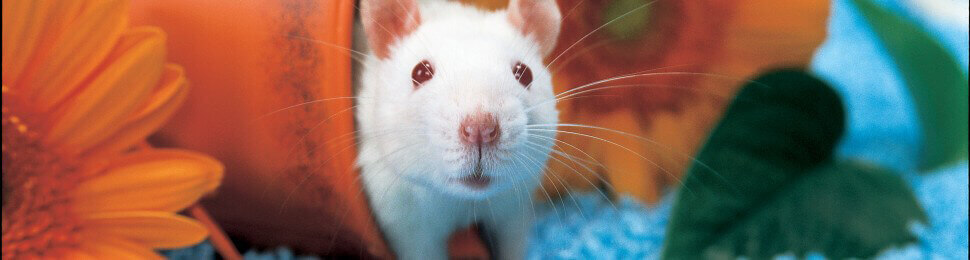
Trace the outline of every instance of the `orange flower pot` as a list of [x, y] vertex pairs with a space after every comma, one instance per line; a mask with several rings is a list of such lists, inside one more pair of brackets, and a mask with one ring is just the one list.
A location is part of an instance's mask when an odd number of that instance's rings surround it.
[[216, 195], [204, 201], [204, 205], [227, 232], [237, 240], [258, 247], [291, 246], [297, 251], [331, 255], [349, 255], [382, 258], [389, 256], [389, 252], [373, 222], [365, 198], [361, 193], [353, 165], [356, 151], [351, 138], [340, 139], [354, 130], [350, 98], [283, 108], [315, 100], [351, 96], [350, 55], [342, 48], [349, 48], [354, 10], [354, 0], [310, 1], [209, 1], [175, 0], [170, 1], [135, 1], [132, 8], [132, 23], [157, 25], [167, 32], [171, 59], [185, 66], [187, 76], [194, 88], [185, 105], [172, 122], [153, 138], [154, 143], [164, 146], [189, 147], [212, 154], [227, 165], [225, 181]]

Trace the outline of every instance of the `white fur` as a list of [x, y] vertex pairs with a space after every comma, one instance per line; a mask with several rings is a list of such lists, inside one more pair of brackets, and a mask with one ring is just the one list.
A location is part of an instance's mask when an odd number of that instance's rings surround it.
[[[499, 259], [523, 259], [533, 215], [532, 195], [540, 180], [554, 137], [552, 131], [528, 131], [525, 124], [553, 124], [559, 122], [555, 102], [545, 102], [553, 97], [551, 76], [542, 62], [542, 54], [535, 42], [511, 25], [504, 12], [487, 12], [455, 3], [441, 1], [421, 3], [421, 25], [390, 48], [389, 57], [382, 60], [371, 56], [365, 61], [358, 81], [359, 87], [357, 117], [361, 142], [358, 161], [371, 206], [388, 241], [400, 259], [446, 259], [447, 239], [454, 231], [480, 222], [494, 243]], [[491, 184], [484, 190], [471, 189], [454, 181], [473, 172], [475, 159], [459, 141], [459, 123], [463, 117], [479, 110], [495, 114], [502, 130], [497, 152], [482, 154], [483, 173], [491, 177]], [[422, 60], [429, 60], [436, 70], [433, 78], [415, 90], [411, 79], [411, 70]], [[517, 60], [530, 67], [535, 78], [527, 90], [513, 77], [512, 66]], [[526, 113], [526, 108], [534, 105], [540, 106]]]

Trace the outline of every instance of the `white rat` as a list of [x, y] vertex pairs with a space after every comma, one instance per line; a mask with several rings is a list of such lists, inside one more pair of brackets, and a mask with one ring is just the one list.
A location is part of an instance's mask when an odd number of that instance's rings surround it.
[[365, 188], [379, 224], [392, 248], [400, 259], [447, 259], [447, 239], [454, 231], [476, 223], [481, 223], [498, 259], [523, 259], [533, 216], [532, 194], [538, 186], [555, 136], [548, 126], [558, 123], [551, 77], [542, 59], [552, 51], [559, 32], [561, 15], [554, 0], [512, 0], [507, 11], [489, 12], [448, 1], [382, 0], [361, 0], [360, 12], [369, 54], [358, 79], [357, 120], [361, 144], [358, 160]]

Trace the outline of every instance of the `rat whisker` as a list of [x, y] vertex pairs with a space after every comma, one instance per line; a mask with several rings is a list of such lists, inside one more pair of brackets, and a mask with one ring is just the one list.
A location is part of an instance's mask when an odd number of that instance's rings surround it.
[[[539, 179], [540, 175], [531, 175], [534, 180], [538, 182], [539, 187], [542, 192], [546, 197], [550, 203], [554, 202], [551, 195], [546, 189], [543, 184], [541, 179]], [[527, 159], [533, 162], [533, 163], [538, 169], [543, 170], [541, 169], [545, 168], [536, 163], [529, 157], [523, 153], [515, 152], [518, 156], [514, 158], [518, 158]], [[562, 220], [562, 216], [557, 208], [553, 207], [553, 209], [559, 219], [561, 226], [563, 222]], [[526, 163], [523, 159], [523, 165]]]
[[[376, 137], [392, 134], [397, 134], [408, 133], [407, 130], [420, 130], [416, 128], [410, 129], [385, 129], [386, 132], [382, 131], [377, 135], [372, 135], [372, 133], [376, 134], [379, 131], [359, 131], [361, 130], [346, 133], [317, 145], [317, 146], [307, 150], [307, 152], [311, 152], [315, 150], [319, 147], [323, 146], [335, 141], [345, 139], [349, 136], [351, 139], [359, 137], [354, 134], [359, 134]], [[334, 116], [332, 116], [325, 120], [318, 123], [306, 132], [291, 148], [286, 157], [289, 158], [299, 145], [305, 141], [312, 131], [321, 125], [328, 120]], [[357, 106], [354, 106], [338, 113], [338, 114], [347, 111]], [[360, 143], [358, 140], [358, 145]]]
[[[317, 147], [329, 144], [337, 141], [352, 140], [356, 137], [354, 134], [364, 132], [360, 130], [359, 130], [343, 134], [332, 138], [318, 145]], [[271, 186], [275, 183], [276, 178], [273, 178], [269, 184], [263, 186], [265, 187], [261, 193], [260, 198], [265, 197], [266, 193]], [[287, 153], [286, 158], [290, 158], [295, 149], [292, 149]], [[306, 152], [314, 151], [316, 147], [310, 149]], [[299, 144], [299, 140], [293, 147], [295, 148]], [[377, 130], [373, 130], [372, 132], [380, 132]]]
[[337, 112], [331, 115], [325, 119], [319, 122], [312, 127], [298, 139], [298, 140], [291, 148], [287, 153], [288, 158], [296, 149], [300, 144], [304, 142], [309, 135], [317, 128], [326, 122], [338, 115], [345, 112], [350, 111], [358, 106], [355, 105]]
[[522, 200], [520, 194], [520, 190], [518, 187], [517, 183], [514, 178], [514, 174], [513, 170], [515, 170], [508, 167], [501, 167], [503, 168], [499, 168], [501, 176], [513, 180], [511, 183], [513, 186], [513, 192], [516, 198], [517, 205], [521, 205], [522, 204]]
[[678, 181], [681, 187], [682, 186], [690, 192], [693, 193], [690, 189], [683, 185], [683, 181], [665, 168], [652, 160], [651, 160], [627, 147], [606, 139], [590, 135], [575, 132], [560, 130], [538, 129], [530, 129], [536, 131], [544, 131], [561, 133], [575, 135], [589, 138], [610, 144], [611, 144], [620, 148], [635, 155], [648, 162], [662, 171], [670, 177]]
[[[426, 53], [430, 53], [430, 50], [428, 48], [429, 45], [427, 40], [422, 36], [424, 35], [417, 34], [417, 39], [422, 42], [421, 46], [425, 49]], [[408, 22], [415, 23], [420, 23], [420, 22], [417, 17], [413, 16], [408, 16]], [[407, 7], [399, 0], [395, 0], [399, 7], [403, 9], [407, 9]], [[398, 19], [403, 20], [397, 12], [393, 12], [394, 14]]]
[[[596, 95], [591, 95], [575, 96], [565, 97], [554, 100], [557, 103], [562, 102], [560, 101], [572, 100], [588, 98], [603, 97], [622, 97], [622, 95], [608, 94], [600, 94]], [[528, 108], [532, 108], [531, 106]]]
[[306, 105], [321, 103], [330, 101], [343, 100], [354, 100], [362, 98], [370, 98], [368, 97], [363, 97], [357, 96], [359, 97], [337, 97], [318, 99], [304, 102], [279, 109], [275, 110], [256, 118], [253, 122], [259, 121], [267, 117], [283, 111]]
[[[592, 160], [592, 162], [575, 156], [570, 155], [563, 150], [558, 144], [553, 144], [557, 148], [561, 150], [559, 151], [554, 150], [553, 152], [558, 152], [565, 156], [571, 157], [574, 162], [590, 171], [594, 176], [598, 178], [598, 181], [602, 183], [607, 186], [610, 190], [617, 190], [611, 183], [611, 182], [603, 178], [600, 174], [596, 174], [595, 171], [584, 164], [575, 161], [578, 160], [583, 160], [591, 164], [595, 164], [600, 167], [607, 171], [612, 171], [607, 166], [601, 163], [592, 156], [575, 146], [564, 141], [553, 138], [547, 137], [541, 135], [529, 134], [530, 136], [548, 139], [553, 141], [562, 143], [578, 151], [586, 156]], [[596, 186], [589, 180], [587, 180], [591, 185]]]
[[671, 148], [656, 141], [645, 137], [622, 131], [603, 127], [579, 124], [563, 123], [557, 124], [539, 124], [526, 126], [527, 129], [531, 126], [544, 127], [548, 127], [552, 126], [557, 127], [570, 127], [600, 130], [622, 135], [642, 141], [665, 149], [671, 152], [674, 152], [678, 155], [690, 160], [695, 164], [713, 173], [722, 181], [726, 183], [730, 183], [723, 175], [705, 163], [695, 157], [683, 152], [675, 151]]
[[[594, 157], [568, 142], [545, 136], [533, 134], [528, 134], [535, 137], [548, 139], [557, 142], [561, 143], [568, 146], [581, 153], [593, 161], [586, 160], [566, 153], [562, 147], [557, 144], [555, 146], [560, 149], [559, 153], [566, 156], [572, 157], [573, 159], [582, 160], [599, 167], [608, 172], [614, 171], [602, 163]], [[596, 174], [594, 172], [593, 176], [595, 176], [599, 182], [607, 186], [605, 187], [614, 192], [616, 189], [610, 181], [604, 178], [600, 174]], [[583, 164], [576, 162], [581, 166], [583, 166], [593, 172], [589, 167]], [[610, 203], [612, 204], [612, 200]]]
[[[575, 197], [574, 192], [565, 182], [562, 178], [554, 174], [550, 174], [551, 178], [555, 180], [562, 186], [564, 191], [568, 196], [573, 203], [576, 208], [580, 213], [581, 216], [587, 223], [590, 219], [586, 216], [578, 202], [578, 201]], [[562, 202], [562, 193], [558, 193], [559, 197]], [[554, 158], [551, 155], [550, 158]]]
[[551, 61], [547, 64], [546, 69], [547, 69], [559, 59], [564, 54], [573, 48], [579, 43], [598, 31], [615, 22], [639, 10], [649, 6], [655, 3], [660, 0], [656, 0], [646, 3], [623, 14], [614, 18], [600, 26], [588, 33], [572, 44], [564, 50]]
[[573, 6], [566, 14], [561, 17], [560, 22], [561, 23], [565, 21], [569, 16], [573, 14], [576, 9], [581, 5], [585, 3], [585, 0], [583, 0], [578, 3], [574, 5]]
[[[489, 213], [492, 219], [496, 219], [493, 207], [491, 202], [491, 198], [490, 197], [486, 197], [485, 199]], [[486, 239], [486, 242], [489, 243], [489, 248], [495, 248], [494, 244], [494, 238], [493, 238]], [[489, 232], [484, 232], [485, 236], [489, 236]], [[473, 207], [477, 209], [479, 207]]]
[[587, 87], [617, 80], [632, 78], [637, 77], [644, 76], [649, 73], [670, 68], [685, 66], [689, 65], [671, 65], [657, 68], [649, 69], [631, 73], [622, 74], [606, 78], [600, 80], [596, 80], [579, 86], [573, 87], [556, 95], [556, 97], [562, 96], [572, 92], [577, 91], [581, 88]]
[[[648, 73], [628, 74], [610, 78], [593, 82], [564, 91], [558, 94], [551, 99], [545, 100], [530, 106], [526, 111], [529, 111], [543, 104], [550, 102], [554, 102], [559, 98], [570, 93], [593, 87], [596, 85], [613, 81], [633, 78], [653, 76], [676, 75], [704, 76], [722, 78], [733, 80], [739, 80], [736, 78], [724, 75], [709, 73], [687, 72], [658, 72], [656, 73]], [[746, 82], [768, 86], [761, 83], [750, 80], [742, 80]], [[659, 85], [661, 86], [670, 87], [669, 85]], [[645, 86], [650, 84], [641, 84]], [[627, 85], [620, 85], [623, 86], [629, 86]], [[634, 85], [628, 85], [631, 86], [636, 86]]]
[[[534, 200], [531, 198], [532, 194], [530, 193], [525, 196], [531, 196], [527, 198], [530, 203], [530, 207], [532, 208], [533, 218], [535, 219], [537, 218]], [[513, 163], [513, 167], [519, 167], [517, 158], [518, 159], [519, 155], [515, 154], [512, 155], [515, 155], [511, 158]], [[515, 187], [519, 187], [518, 186], [514, 180], [513, 184]], [[528, 187], [528, 185], [524, 183], [522, 184], [527, 187]], [[522, 169], [523, 168], [528, 168], [523, 165]], [[523, 180], [519, 181], [522, 182], [526, 182]]]
[[[411, 171], [414, 166], [419, 164], [416, 163], [421, 160], [421, 156], [415, 156], [405, 164], [406, 168], [398, 174], [393, 174], [394, 178], [392, 179], [391, 186], [395, 186], [397, 182], [401, 181], [402, 176], [407, 179], [407, 172]], [[390, 189], [385, 189], [384, 191], [377, 201], [383, 201], [383, 198], [388, 194]], [[382, 163], [383, 165], [380, 171], [377, 172], [382, 172], [386, 170], [390, 163]], [[393, 152], [389, 155], [408, 148], [408, 146], [406, 146]], [[420, 171], [425, 171], [429, 169], [426, 165], [425, 167], [421, 168]], [[357, 177], [360, 179], [363, 174]], [[433, 170], [437, 173], [437, 168]], [[362, 194], [361, 191], [358, 195]]]
[[[595, 187], [599, 187], [591, 181], [576, 169], [565, 162], [553, 156], [548, 157], [554, 160], [571, 170], [577, 175], [583, 179], [595, 188]], [[610, 202], [611, 206], [612, 204], [615, 210], [617, 207], [613, 204], [611, 199], [603, 192], [597, 188], [598, 193], [605, 199]], [[584, 166], [590, 173], [594, 175], [598, 175], [590, 168]], [[524, 146], [538, 152], [542, 152], [541, 151], [533, 147]], [[561, 179], [555, 174], [546, 174], [551, 175], [555, 178]], [[577, 209], [582, 209], [580, 208], [577, 203]], [[563, 186], [566, 187], [565, 183], [563, 183]], [[571, 197], [572, 192], [569, 192]], [[569, 190], [567, 186], [567, 192]], [[557, 150], [553, 152], [558, 152]], [[576, 164], [583, 165], [578, 163]]]
[[[362, 170], [354, 179], [352, 185], [358, 185], [361, 179], [364, 172]], [[348, 214], [350, 210], [348, 209], [343, 211], [343, 213], [338, 223], [338, 226], [342, 225], [343, 222]], [[355, 194], [354, 200], [360, 197], [365, 191], [366, 187], [361, 186], [361, 189], [357, 192]], [[335, 243], [336, 235], [334, 232], [331, 236], [331, 248]], [[392, 178], [392, 183], [395, 183], [399, 181], [401, 175], [395, 175], [393, 179]], [[414, 157], [412, 161], [406, 165], [414, 166], [414, 162], [418, 161], [420, 157]], [[382, 199], [389, 192], [386, 189], [381, 196]], [[348, 170], [356, 169], [356, 167], [352, 166], [348, 166]], [[385, 170], [388, 164], [383, 165], [381, 171]], [[335, 233], [338, 229], [333, 229]]]
[[[313, 151], [322, 146], [338, 141], [347, 141], [354, 140], [356, 137], [355, 133], [360, 133], [369, 132], [378, 133], [377, 137], [378, 136], [388, 135], [393, 134], [399, 133], [399, 131], [395, 129], [391, 129], [386, 131], [375, 130], [369, 131], [362, 131], [360, 130], [348, 133], [343, 134], [337, 137], [332, 138], [322, 143], [308, 149], [306, 152], [309, 153]], [[349, 149], [360, 145], [360, 141], [356, 141], [350, 144], [331, 155], [331, 157], [322, 163], [321, 163], [319, 167], [307, 172], [307, 175], [302, 178], [304, 179], [309, 178], [309, 175], [311, 175], [317, 170], [328, 162], [336, 157], [336, 155], [344, 152], [349, 150]], [[262, 193], [261, 197], [264, 197], [269, 187], [276, 182], [274, 178], [264, 189]], [[287, 157], [291, 156], [288, 153]]]
[[334, 48], [342, 50], [349, 54], [349, 56], [359, 62], [363, 62], [362, 59], [372, 57], [374, 56], [363, 52], [358, 51], [348, 48], [332, 43], [324, 41], [318, 40], [305, 36], [300, 35], [288, 34], [287, 37], [290, 38], [304, 40], [313, 43], [315, 43]]
[[554, 68], [550, 68], [550, 72], [554, 74], [558, 73], [568, 65], [575, 61], [584, 54], [589, 52], [595, 49], [606, 46], [617, 41], [616, 39], [606, 39], [590, 44], [586, 47], [568, 56], [559, 64]]
[[[326, 166], [328, 162], [336, 157], [335, 155], [339, 154], [359, 145], [359, 142], [354, 144], [349, 145], [335, 153], [329, 158], [325, 161], [319, 164], [319, 167], [307, 172], [307, 174], [302, 178], [288, 195], [287, 195], [282, 204], [280, 214], [282, 214], [282, 210], [290, 199], [310, 177], [318, 171], [320, 167]], [[394, 151], [388, 154], [389, 155], [399, 152], [416, 145], [418, 145], [421, 143], [416, 142], [412, 144], [405, 145]]]
[[625, 79], [642, 77], [653, 76], [701, 76], [717, 78], [734, 81], [738, 81], [746, 83], [755, 84], [768, 87], [765, 84], [752, 80], [735, 77], [732, 76], [714, 73], [696, 72], [682, 72], [678, 71], [670, 72], [649, 72], [660, 69], [655, 69], [642, 72], [627, 74], [601, 80], [582, 85], [563, 92], [556, 95], [557, 97], [572, 92], [576, 91], [596, 85], [607, 82]]
[[[639, 87], [662, 88], [699, 92], [719, 99], [725, 101], [733, 97], [725, 95], [720, 95], [716, 93], [708, 92], [703, 92], [703, 89], [686, 87], [676, 85], [654, 84], [624, 84], [622, 85], [614, 85], [591, 88], [586, 89], [582, 91], [572, 93], [555, 99], [558, 102], [571, 99], [576, 96], [587, 93], [612, 89]], [[599, 96], [621, 96], [619, 95], [596, 95]], [[584, 97], [588, 97], [591, 95], [581, 96]]]
[[[363, 15], [363, 11], [360, 7], [360, 5], [355, 5], [355, 9], [362, 14], [361, 19], [365, 17], [369, 18], [370, 22], [372, 22], [385, 32], [390, 35], [394, 34], [386, 27], [378, 21], [372, 17], [368, 15]], [[412, 55], [417, 54], [411, 50], [407, 47], [404, 47], [404, 50], [410, 52]], [[400, 19], [400, 17], [396, 14], [395, 13], [396, 18]], [[399, 1], [398, 4], [402, 7], [404, 7]]]
[[[548, 137], [541, 135], [533, 134], [529, 134], [530, 136], [550, 140], [557, 143], [561, 143], [570, 147], [586, 156], [586, 157], [591, 159], [594, 164], [601, 167], [606, 168], [606, 166], [600, 162], [598, 161], [592, 156], [581, 149], [565, 141], [556, 139], [557, 138]], [[557, 144], [554, 146], [561, 149], [562, 147]], [[565, 152], [564, 150], [561, 151]]]

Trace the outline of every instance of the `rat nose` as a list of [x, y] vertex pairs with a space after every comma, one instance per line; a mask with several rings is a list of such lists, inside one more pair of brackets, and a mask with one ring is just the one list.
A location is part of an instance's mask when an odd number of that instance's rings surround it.
[[501, 131], [500, 127], [493, 115], [486, 113], [477, 113], [462, 120], [461, 124], [459, 126], [459, 133], [461, 141], [467, 145], [481, 148], [484, 147], [494, 146], [500, 137]]

